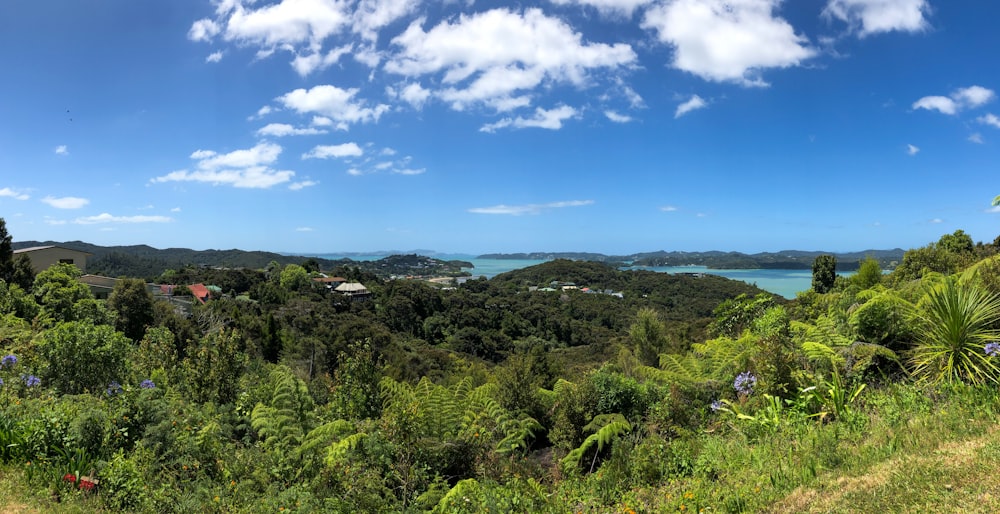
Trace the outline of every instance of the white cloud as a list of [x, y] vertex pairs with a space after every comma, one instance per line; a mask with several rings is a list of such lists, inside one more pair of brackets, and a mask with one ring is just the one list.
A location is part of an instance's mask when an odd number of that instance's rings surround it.
[[981, 134], [979, 133], [972, 133], [967, 139], [971, 142], [978, 144], [982, 144], [985, 142], [984, 141]]
[[135, 216], [114, 216], [108, 213], [104, 213], [94, 216], [82, 217], [75, 219], [72, 223], [79, 224], [93, 224], [116, 223], [165, 223], [173, 221], [172, 218], [165, 216], [145, 216], [141, 215]]
[[355, 88], [346, 90], [330, 85], [319, 85], [308, 90], [299, 88], [277, 98], [285, 107], [290, 108], [302, 114], [317, 114], [335, 121], [337, 129], [346, 130], [350, 124], [377, 121], [382, 114], [389, 110], [389, 106], [382, 104], [372, 107], [366, 107], [364, 101], [355, 101], [354, 97], [359, 90]]
[[826, 17], [838, 19], [848, 24], [852, 31], [856, 30], [861, 38], [869, 35], [893, 31], [914, 32], [922, 31], [929, 26], [924, 16], [930, 12], [930, 6], [926, 0], [829, 0], [822, 14]]
[[690, 99], [680, 104], [675, 111], [675, 119], [680, 117], [692, 111], [707, 107], [708, 103], [698, 95], [693, 95]]
[[329, 118], [322, 116], [313, 116], [311, 123], [314, 126], [323, 126], [325, 127], [334, 125], [334, 121]]
[[366, 40], [373, 41], [377, 39], [378, 30], [405, 16], [414, 12], [422, 0], [361, 0], [354, 14], [353, 31], [359, 34]]
[[275, 110], [270, 106], [263, 106], [258, 110], [256, 114], [248, 117], [247, 120], [250, 121], [261, 118], [269, 114]]
[[942, 221], [945, 221], [940, 218], [935, 218], [930, 220], [929, 219], [929, 223], [934, 224], [940, 224], [944, 222]]
[[380, 155], [387, 156], [393, 156], [397, 154], [397, 151], [391, 148], [386, 147], [388, 148], [384, 148], [380, 151]]
[[739, 83], [746, 86], [767, 86], [760, 73], [765, 69], [795, 66], [816, 55], [817, 51], [809, 46], [807, 38], [796, 34], [793, 27], [785, 20], [772, 14], [782, 0], [669, 0], [647, 10], [641, 24], [642, 28], [654, 30], [660, 41], [674, 47], [673, 66], [710, 81]]
[[288, 188], [293, 191], [297, 191], [309, 187], [315, 186], [320, 183], [315, 181], [309, 180], [297, 182], [290, 184]]
[[996, 98], [995, 92], [989, 89], [976, 85], [956, 90], [951, 96], [968, 107], [978, 107], [992, 101]]
[[941, 96], [925, 96], [916, 101], [912, 106], [915, 109], [936, 110], [944, 114], [953, 115], [957, 113], [958, 109], [958, 104], [950, 98]]
[[594, 200], [574, 200], [570, 201], [553, 202], [542, 204], [531, 204], [516, 206], [510, 206], [502, 204], [490, 207], [474, 208], [468, 209], [468, 212], [479, 214], [495, 214], [512, 215], [516, 216], [528, 214], [539, 214], [546, 210], [561, 208], [592, 205]]
[[266, 136], [281, 137], [293, 135], [311, 135], [326, 134], [327, 131], [310, 127], [306, 128], [296, 128], [289, 124], [275, 123], [271, 123], [257, 130], [256, 134], [259, 136]]
[[387, 88], [387, 92], [390, 96], [402, 99], [415, 108], [420, 109], [431, 96], [431, 91], [422, 87], [419, 83], [409, 83], [398, 89]]
[[16, 191], [8, 187], [3, 187], [5, 188], [0, 189], [0, 198], [5, 197], [13, 198], [17, 200], [22, 200], [22, 201], [30, 199], [30, 195]]
[[675, 206], [674, 206], [666, 205], [668, 206], [664, 206], [660, 207], [660, 210], [664, 212], [675, 212], [679, 210], [679, 208]]
[[336, 145], [318, 145], [308, 152], [302, 155], [302, 159], [326, 159], [333, 158], [356, 157], [363, 155], [363, 150], [353, 142]]
[[215, 63], [220, 62], [223, 56], [223, 51], [217, 51], [208, 55], [205, 60], [206, 63]]
[[351, 168], [347, 170], [347, 174], [354, 176], [360, 176], [365, 174], [363, 171], [357, 168]]
[[58, 155], [67, 155], [69, 154], [67, 145], [60, 145], [55, 148], [54, 152]]
[[1000, 118], [990, 112], [984, 115], [977, 118], [977, 122], [984, 124], [997, 128], [1000, 128]]
[[291, 64], [293, 68], [301, 77], [305, 77], [314, 72], [323, 70], [338, 62], [342, 56], [348, 53], [353, 49], [352, 45], [345, 45], [331, 50], [325, 54], [318, 52], [312, 52], [307, 55], [296, 55]]
[[181, 208], [179, 207], [175, 207], [171, 209], [170, 208], [170, 212], [181, 212]]
[[[321, 45], [323, 40], [347, 27], [350, 23], [349, 4], [338, 0], [284, 0], [254, 9], [243, 4], [254, 4], [253, 1], [238, 0], [220, 4], [225, 26], [224, 38], [229, 41], [257, 45], [264, 49], [285, 48], [301, 44], [313, 46]], [[197, 24], [207, 20], [201, 20], [192, 27], [189, 37], [195, 32]], [[212, 35], [220, 33], [216, 29]], [[206, 35], [213, 32], [207, 29]]]
[[422, 174], [426, 172], [425, 168], [416, 169], [408, 168], [404, 168], [400, 169], [393, 169], [393, 173], [401, 175], [418, 175]]
[[996, 206], [994, 206], [986, 210], [985, 212], [992, 213], [1000, 213], [1000, 205]]
[[311, 232], [315, 230], [311, 227], [299, 227], [294, 230], [297, 232]]
[[66, 197], [58, 198], [50, 196], [47, 196], [40, 201], [50, 206], [59, 209], [76, 209], [81, 208], [89, 204], [89, 200], [84, 198], [74, 197]]
[[908, 155], [913, 156], [917, 154], [920, 150], [920, 148], [914, 145], [908, 143], [906, 152], [907, 151]]
[[578, 112], [575, 108], [563, 105], [550, 110], [546, 110], [541, 108], [536, 108], [534, 117], [528, 118], [524, 118], [520, 116], [516, 118], [504, 118], [497, 122], [482, 126], [479, 130], [483, 132], [493, 132], [498, 129], [510, 127], [515, 129], [526, 128], [543, 128], [553, 130], [561, 129], [563, 121], [577, 116]]
[[922, 97], [912, 104], [912, 109], [936, 110], [947, 115], [954, 115], [962, 110], [979, 107], [992, 101], [997, 97], [994, 91], [978, 85], [974, 85], [969, 87], [956, 89], [949, 97], [935, 95]]
[[482, 104], [498, 109], [526, 106], [529, 100], [524, 93], [547, 83], [567, 83], [582, 88], [594, 79], [589, 72], [598, 69], [617, 69], [634, 65], [638, 57], [628, 44], [584, 43], [581, 35], [560, 19], [546, 16], [541, 9], [531, 8], [521, 14], [505, 9], [495, 9], [444, 21], [426, 32], [421, 26], [425, 20], [419, 19], [391, 41], [399, 52], [391, 56], [385, 66], [386, 71], [408, 77], [440, 73], [442, 88], [433, 93], [459, 111], [471, 105]]
[[194, 22], [188, 33], [188, 38], [193, 41], [209, 41], [219, 33], [221, 29], [217, 23], [210, 19], [201, 19]]
[[282, 146], [267, 142], [262, 142], [250, 149], [238, 150], [225, 154], [219, 154], [210, 150], [197, 150], [191, 154], [191, 158], [197, 160], [196, 171], [179, 170], [152, 179], [152, 183], [177, 182], [199, 182], [217, 185], [228, 185], [240, 188], [267, 188], [290, 181], [296, 172], [285, 170], [275, 170], [270, 167], [277, 159], [282, 151]]
[[630, 116], [620, 114], [615, 111], [611, 110], [607, 110], [603, 112], [607, 118], [611, 121], [617, 123], [627, 123], [632, 121], [634, 119]]
[[616, 15], [620, 16], [631, 17], [635, 10], [652, 2], [652, 0], [551, 0], [553, 4], [562, 5], [580, 5], [592, 7], [596, 9], [601, 13], [605, 15]]

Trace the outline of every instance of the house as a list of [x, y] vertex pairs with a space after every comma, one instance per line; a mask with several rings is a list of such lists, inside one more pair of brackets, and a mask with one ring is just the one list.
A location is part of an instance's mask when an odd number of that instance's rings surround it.
[[17, 258], [22, 254], [27, 255], [31, 263], [34, 272], [38, 273], [47, 269], [51, 266], [57, 263], [64, 263], [73, 264], [83, 272], [86, 272], [86, 261], [87, 257], [92, 255], [91, 253], [53, 245], [18, 249], [13, 251], [14, 257]]
[[203, 304], [210, 298], [211, 294], [209, 288], [202, 283], [197, 284], [189, 285], [188, 288], [192, 295], [199, 303]]
[[334, 291], [350, 297], [354, 300], [363, 300], [371, 297], [371, 293], [363, 284], [355, 282], [345, 282], [336, 287]]
[[313, 278], [313, 282], [314, 281], [332, 289], [338, 286], [347, 282], [347, 279], [342, 277], [334, 277], [322, 276]]

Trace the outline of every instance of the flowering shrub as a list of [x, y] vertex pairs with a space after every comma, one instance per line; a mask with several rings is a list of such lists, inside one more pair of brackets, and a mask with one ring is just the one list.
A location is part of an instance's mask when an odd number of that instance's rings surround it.
[[140, 384], [140, 387], [144, 389], [151, 389], [155, 388], [155, 384], [152, 380], [148, 379], [144, 379]]
[[734, 388], [736, 392], [742, 395], [750, 395], [753, 393], [753, 389], [757, 383], [757, 377], [748, 371], [739, 374], [734, 381]]
[[1000, 342], [995, 341], [988, 343], [984, 346], [984, 350], [987, 356], [991, 357], [995, 357], [1000, 355]]
[[12, 354], [3, 357], [0, 361], [0, 369], [8, 368], [12, 368], [18, 361], [17, 357]]
[[116, 381], [112, 381], [106, 390], [106, 394], [109, 396], [113, 396], [122, 393], [123, 389], [119, 382]]
[[41, 380], [37, 377], [33, 375], [29, 374], [25, 374], [20, 377], [25, 384], [29, 388], [38, 386], [41, 384]]

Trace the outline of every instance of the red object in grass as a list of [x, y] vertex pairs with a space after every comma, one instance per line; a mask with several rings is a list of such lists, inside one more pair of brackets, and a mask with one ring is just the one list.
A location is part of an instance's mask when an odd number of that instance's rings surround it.
[[63, 480], [69, 482], [76, 482], [76, 478], [75, 474], [69, 473], [65, 475], [64, 474]]
[[88, 491], [92, 490], [95, 486], [96, 484], [95, 483], [85, 479], [81, 479], [78, 485], [79, 489]]

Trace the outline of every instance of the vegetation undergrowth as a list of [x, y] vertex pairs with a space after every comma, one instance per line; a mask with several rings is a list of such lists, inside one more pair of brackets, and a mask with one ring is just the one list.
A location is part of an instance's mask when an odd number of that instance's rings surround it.
[[[836, 277], [829, 257], [816, 262], [813, 289], [790, 302], [722, 279], [620, 271], [595, 263], [557, 261], [448, 289], [405, 280], [383, 281], [350, 268], [329, 271], [367, 284], [372, 294], [353, 299], [327, 289], [310, 263], [233, 271], [232, 291], [186, 310], [153, 297], [143, 280], [121, 278], [107, 299], [95, 298], [72, 265], [58, 264], [33, 276], [24, 262], [9, 263], [0, 229], [0, 512], [831, 512], [1000, 511], [999, 471], [1000, 384], [1000, 268], [996, 245], [975, 245], [959, 231], [905, 255], [903, 264], [886, 276], [867, 259], [852, 278]], [[197, 277], [196, 268], [163, 275]]]

